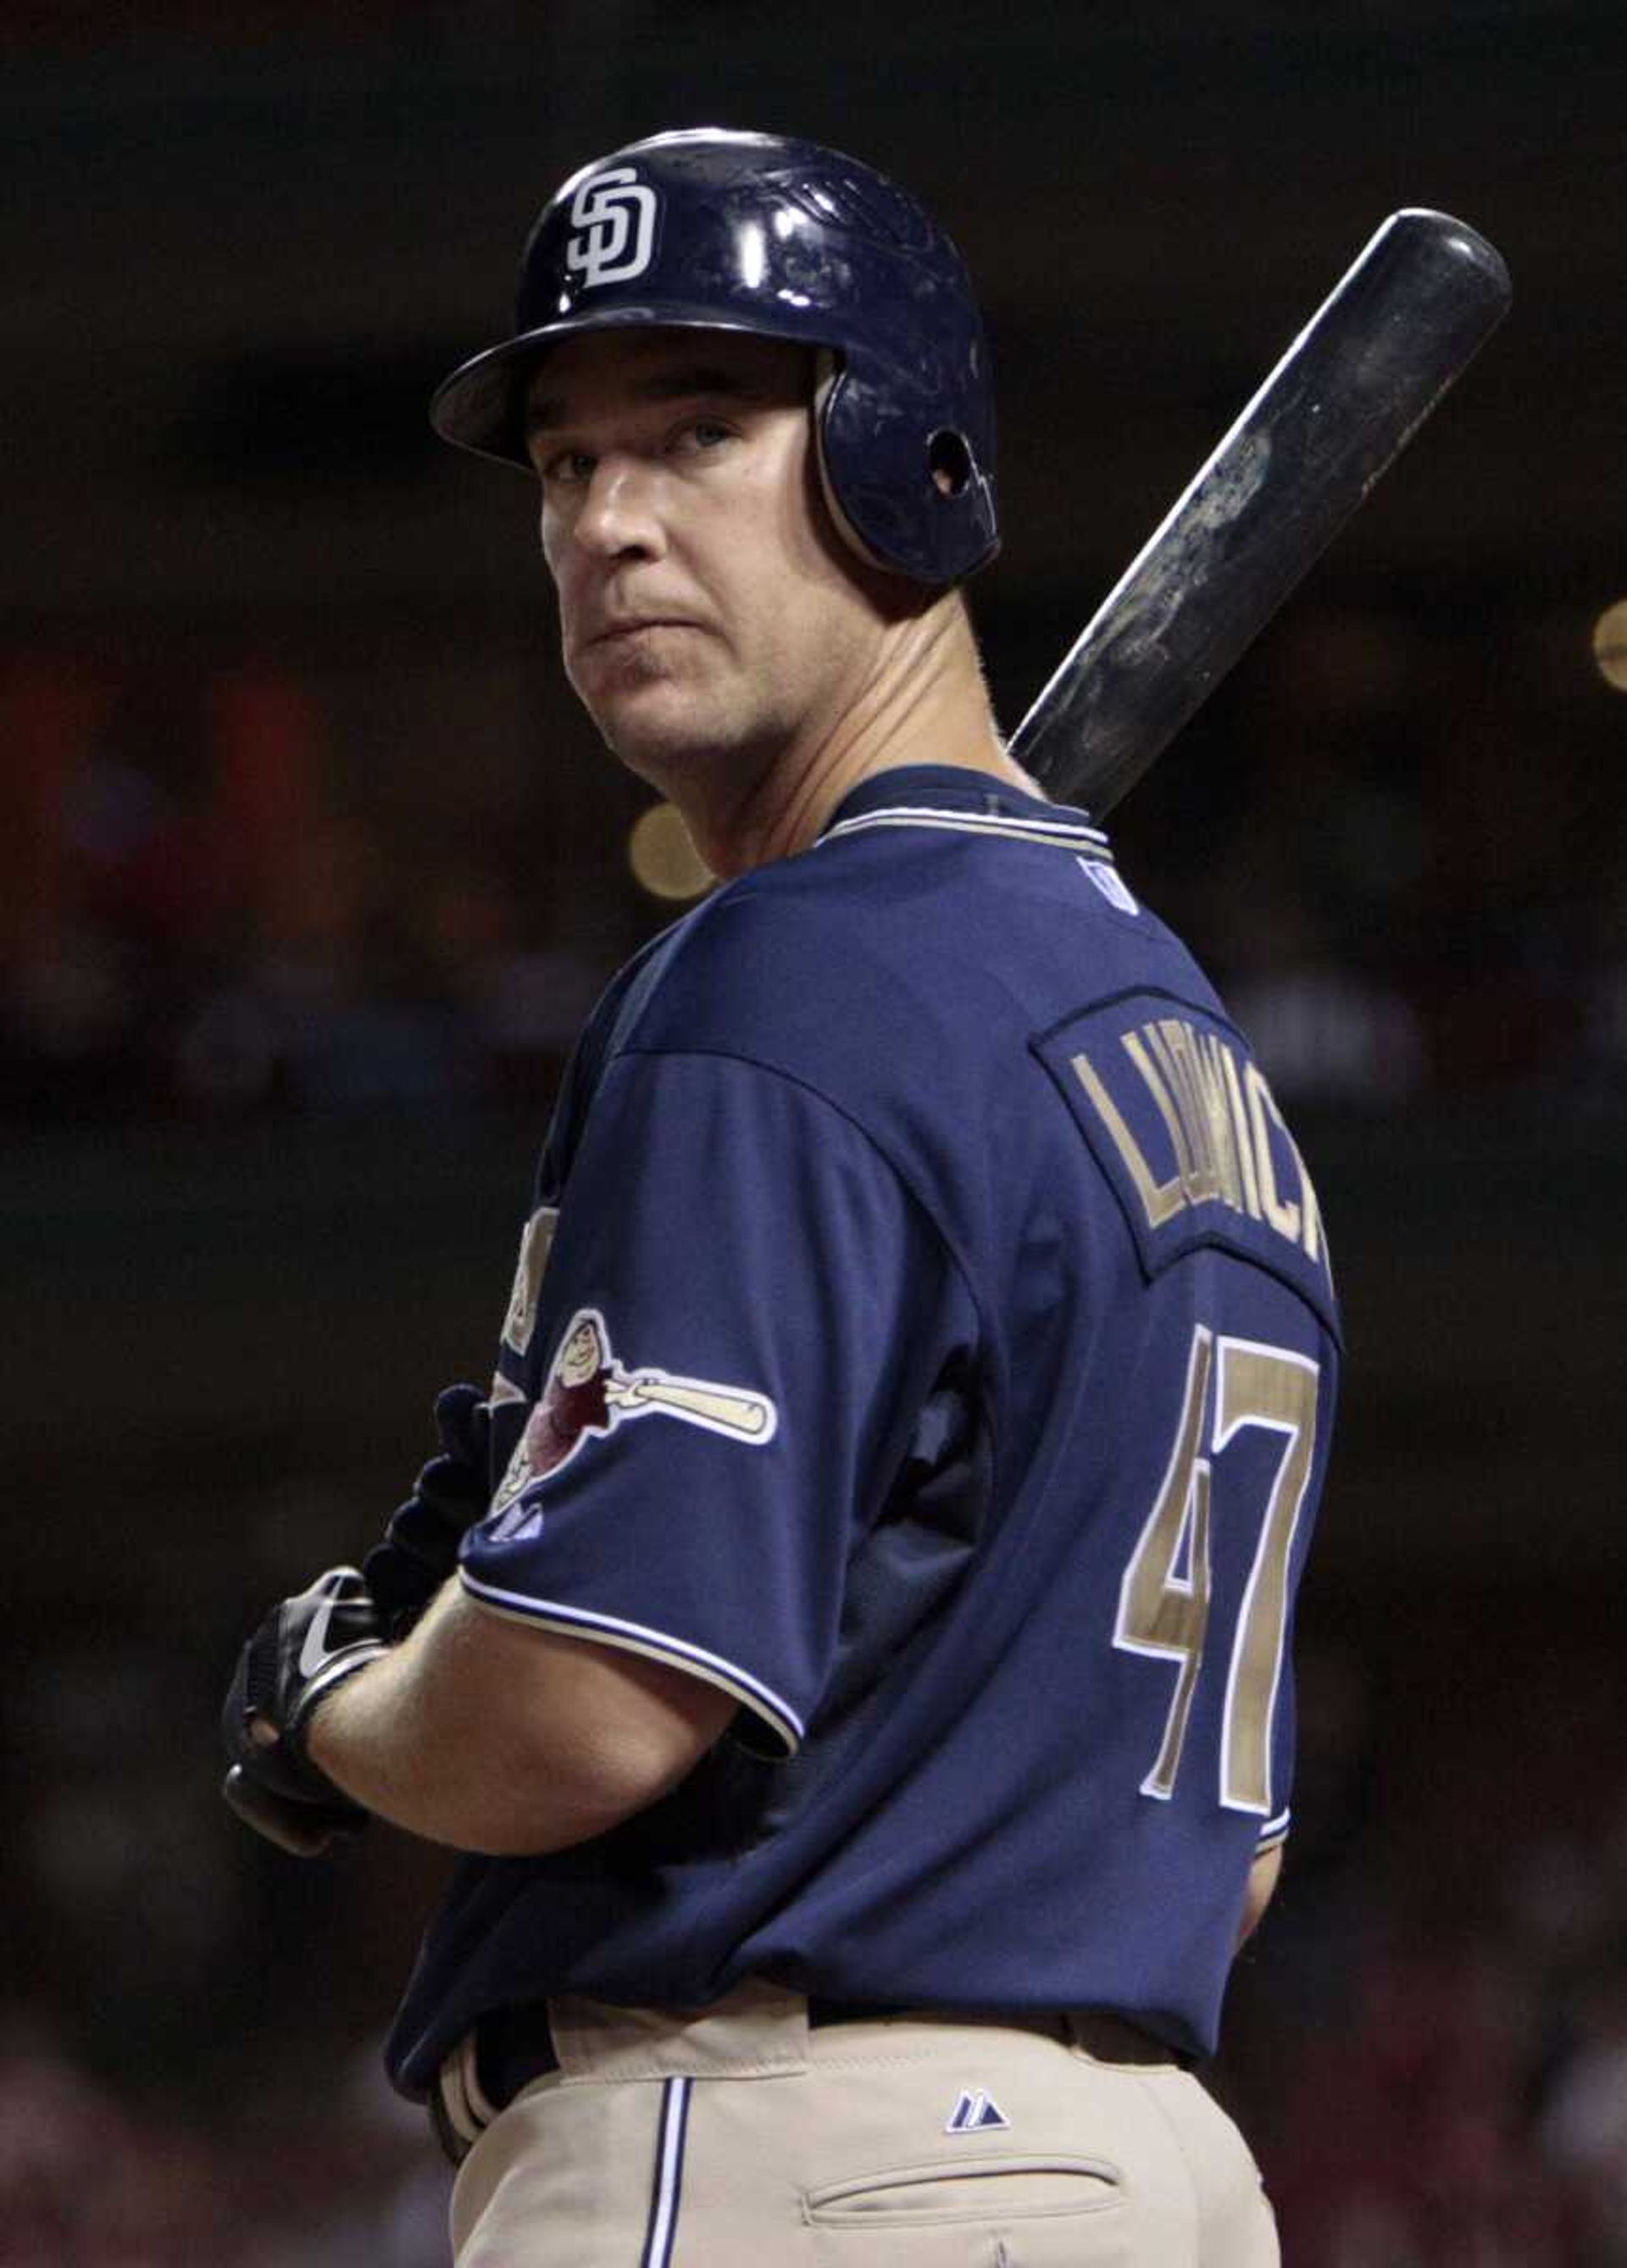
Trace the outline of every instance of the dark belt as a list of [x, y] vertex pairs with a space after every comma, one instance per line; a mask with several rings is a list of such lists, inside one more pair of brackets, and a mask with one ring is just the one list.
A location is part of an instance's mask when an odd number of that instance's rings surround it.
[[[1159, 2065], [1174, 2060], [1174, 2051], [1120, 2018], [1101, 2012], [985, 2011], [927, 2011], [909, 2005], [865, 2002], [809, 1996], [807, 2018], [811, 2028], [937, 2014], [942, 2021], [1000, 2021], [1075, 2042], [1102, 2061]], [[527, 2085], [560, 2067], [545, 2001], [488, 2012], [475, 2027], [474, 2057], [480, 2090], [494, 2115], [508, 2106]], [[438, 2080], [430, 2092], [430, 2110], [437, 2136], [452, 2162], [459, 2164], [472, 2145], [453, 2124], [445, 2100], [444, 2081]]]

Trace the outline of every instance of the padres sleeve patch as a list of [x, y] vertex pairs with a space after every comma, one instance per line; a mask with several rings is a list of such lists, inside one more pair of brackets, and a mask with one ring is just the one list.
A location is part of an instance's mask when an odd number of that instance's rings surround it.
[[571, 1316], [547, 1380], [490, 1506], [490, 1514], [501, 1516], [490, 1530], [493, 1542], [542, 1528], [542, 1509], [536, 1504], [517, 1515], [516, 1500], [571, 1459], [587, 1440], [606, 1437], [625, 1420], [658, 1414], [723, 1435], [749, 1446], [762, 1446], [772, 1439], [777, 1427], [777, 1408], [769, 1397], [748, 1388], [645, 1366], [630, 1371], [617, 1359], [603, 1314], [585, 1307]]

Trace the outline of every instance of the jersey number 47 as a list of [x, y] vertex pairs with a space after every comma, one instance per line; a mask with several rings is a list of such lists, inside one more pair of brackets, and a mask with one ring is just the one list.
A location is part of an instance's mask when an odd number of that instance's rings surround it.
[[1216, 1335], [1200, 1324], [1192, 1336], [1183, 1403], [1163, 1480], [1122, 1580], [1113, 1642], [1126, 1651], [1179, 1663], [1161, 1743], [1140, 1792], [1167, 1800], [1174, 1790], [1201, 1668], [1211, 1637], [1211, 1523], [1216, 1464], [1246, 1430], [1258, 1427], [1282, 1437], [1281, 1453], [1263, 1501], [1252, 1508], [1258, 1521], [1257, 1540], [1232, 1636], [1218, 1756], [1218, 1799], [1223, 1807], [1270, 1817], [1271, 1811], [1271, 1734], [1287, 1624], [1289, 1557], [1314, 1463], [1319, 1366], [1307, 1357], [1285, 1349]]

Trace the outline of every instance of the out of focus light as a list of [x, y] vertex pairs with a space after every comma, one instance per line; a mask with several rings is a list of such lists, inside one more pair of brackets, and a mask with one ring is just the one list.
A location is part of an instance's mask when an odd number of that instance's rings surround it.
[[1607, 682], [1615, 688], [1627, 693], [1627, 598], [1613, 604], [1599, 616], [1593, 632], [1593, 650], [1597, 666]]
[[663, 900], [681, 902], [700, 897], [716, 879], [700, 858], [675, 807], [662, 802], [644, 812], [632, 827], [629, 840], [628, 858], [636, 880], [648, 894]]

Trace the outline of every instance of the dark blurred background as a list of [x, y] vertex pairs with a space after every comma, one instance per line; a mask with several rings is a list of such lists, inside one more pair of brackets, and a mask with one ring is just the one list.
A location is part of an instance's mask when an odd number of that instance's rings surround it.
[[1115, 821], [1129, 878], [1192, 938], [1254, 1037], [1315, 1167], [1347, 1304], [1351, 1361], [1343, 1433], [1302, 1609], [1299, 1819], [1277, 1905], [1240, 1969], [1216, 2086], [1244, 2115], [1277, 2196], [1294, 2268], [1627, 2261], [1627, 1764], [1623, 1764], [1621, 1174], [1627, 1128], [1627, 655], [1624, 416], [1627, 16], [1616, 0], [1234, 0], [1234, 4], [748, 8], [737, 0], [27, 4], [0, 6], [7, 537], [0, 550], [0, 951], [6, 1518], [0, 2007], [0, 2265], [426, 2268], [442, 2257], [443, 2172], [377, 2073], [376, 2046], [441, 1862], [382, 1829], [337, 1865], [304, 1867], [253, 1843], [217, 1803], [213, 1714], [237, 1645], [270, 1599], [368, 1543], [427, 1450], [433, 1391], [487, 1371], [561, 1054], [599, 983], [674, 907], [634, 879], [629, 834], [648, 798], [599, 751], [563, 685], [526, 485], [433, 445], [423, 404], [445, 368], [500, 335], [523, 229], [563, 173], [629, 136], [681, 123], [764, 125], [846, 144], [918, 188], [959, 236], [986, 296], [1003, 405], [1005, 550], [974, 599], [1007, 725], [1261, 375], [1386, 213], [1404, 203], [1454, 210], [1502, 247], [1516, 277], [1516, 313], [1398, 468]]

